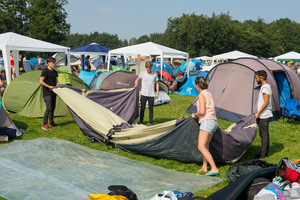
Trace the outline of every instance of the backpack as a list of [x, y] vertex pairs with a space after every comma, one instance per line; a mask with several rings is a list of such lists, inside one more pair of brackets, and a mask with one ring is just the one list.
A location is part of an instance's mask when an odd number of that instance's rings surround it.
[[225, 175], [228, 182], [232, 183], [233, 182], [239, 178], [248, 174], [258, 169], [278, 166], [275, 164], [271, 164], [264, 161], [262, 160], [255, 159], [244, 162], [236, 163], [232, 165], [226, 173]]
[[279, 163], [276, 171], [276, 175], [281, 177], [283, 180], [287, 180], [292, 183], [295, 182], [300, 183], [300, 171], [297, 166], [289, 161], [288, 162], [288, 158], [282, 158]]
[[123, 185], [112, 185], [107, 188], [112, 192], [107, 193], [109, 194], [107, 195], [119, 195], [124, 196], [129, 200], [138, 200], [137, 195], [132, 191], [125, 186]]

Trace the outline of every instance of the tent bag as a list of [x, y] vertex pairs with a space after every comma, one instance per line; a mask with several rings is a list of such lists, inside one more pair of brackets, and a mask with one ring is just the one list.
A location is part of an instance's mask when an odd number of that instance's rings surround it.
[[245, 162], [237, 163], [233, 164], [226, 173], [225, 175], [228, 182], [233, 182], [239, 178], [248, 174], [255, 170], [268, 167], [273, 167], [277, 165], [275, 164], [271, 164], [264, 161], [262, 160], [254, 159]]
[[9, 137], [9, 139], [13, 139], [17, 137], [16, 133], [16, 129], [4, 127], [0, 127], [0, 135], [5, 135]]
[[137, 195], [132, 191], [125, 186], [123, 185], [112, 185], [107, 188], [111, 191], [107, 194], [110, 195], [120, 195], [125, 197], [129, 200], [138, 200]]

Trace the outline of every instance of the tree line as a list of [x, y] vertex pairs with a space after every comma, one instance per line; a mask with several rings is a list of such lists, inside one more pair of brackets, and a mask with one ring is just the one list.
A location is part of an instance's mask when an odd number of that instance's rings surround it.
[[72, 49], [77, 48], [92, 43], [97, 43], [111, 49], [142, 43], [150, 41], [156, 43], [187, 52], [193, 57], [202, 56], [211, 56], [235, 50], [241, 51], [261, 57], [267, 58], [276, 56], [286, 52], [293, 51], [300, 52], [300, 24], [287, 18], [279, 19], [269, 23], [260, 18], [256, 20], [247, 20], [243, 22], [237, 20], [233, 20], [229, 13], [213, 14], [210, 18], [206, 15], [184, 14], [179, 17], [170, 17], [167, 22], [166, 29], [163, 33], [152, 33], [138, 37], [134, 37], [129, 40], [122, 40], [115, 34], [94, 32], [89, 34], [70, 34], [70, 29], [71, 25], [66, 22], [67, 14], [63, 7], [69, 2], [66, 0], [0, 0], [0, 33], [8, 32], [10, 31], [38, 39], [70, 47]]

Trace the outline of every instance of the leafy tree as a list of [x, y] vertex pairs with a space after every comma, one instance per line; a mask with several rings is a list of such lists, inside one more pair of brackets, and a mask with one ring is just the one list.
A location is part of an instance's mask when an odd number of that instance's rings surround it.
[[136, 44], [141, 44], [142, 43], [149, 42], [150, 41], [148, 36], [146, 35], [144, 35], [140, 37], [136, 40]]
[[129, 40], [129, 45], [134, 45], [138, 43], [136, 43], [137, 39], [134, 37]]
[[26, 19], [26, 0], [0, 0], [0, 33], [9, 32], [13, 32], [21, 34], [23, 34], [24, 29], [23, 27], [23, 23]]
[[46, 0], [27, 0], [28, 7], [27, 8], [27, 20], [24, 24], [26, 31], [26, 35], [35, 38], [54, 43], [59, 43], [65, 39], [70, 30], [70, 25], [66, 21], [67, 14], [64, 9], [63, 6], [68, 3], [67, 0], [54, 0], [50, 1]]

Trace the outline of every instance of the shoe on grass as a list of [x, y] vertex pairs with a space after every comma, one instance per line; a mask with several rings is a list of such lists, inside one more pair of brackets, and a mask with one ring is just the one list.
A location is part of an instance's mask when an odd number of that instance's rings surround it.
[[51, 127], [58, 127], [61, 126], [55, 123], [51, 124], [48, 125]]
[[51, 130], [51, 129], [47, 124], [43, 126], [42, 125], [42, 129], [47, 130]]

